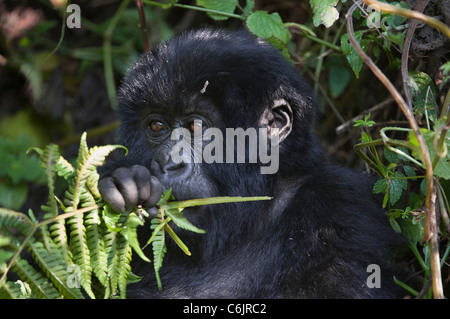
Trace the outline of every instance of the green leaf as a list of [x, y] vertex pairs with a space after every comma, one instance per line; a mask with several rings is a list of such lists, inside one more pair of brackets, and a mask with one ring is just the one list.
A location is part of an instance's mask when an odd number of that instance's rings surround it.
[[33, 243], [30, 241], [29, 246], [31, 249], [32, 254], [36, 262], [45, 273], [45, 274], [65, 298], [76, 299], [83, 299], [80, 289], [71, 287], [70, 288], [68, 284], [69, 280], [69, 274], [67, 270], [66, 266], [62, 261], [62, 256], [53, 252], [50, 252], [44, 247], [42, 243], [38, 242]]
[[[341, 47], [343, 52], [346, 56], [347, 60], [355, 74], [356, 78], [359, 78], [359, 74], [364, 62], [358, 54], [350, 42], [348, 38], [348, 34], [344, 34], [341, 38]], [[362, 37], [365, 31], [364, 30], [354, 32], [356, 40], [364, 51], [366, 51], [368, 46], [369, 42], [368, 40], [362, 40]]]
[[377, 180], [373, 187], [373, 193], [375, 194], [379, 193], [383, 193], [387, 191], [387, 180], [383, 178], [378, 180]]
[[188, 219], [180, 212], [185, 208], [169, 208], [165, 210], [165, 214], [167, 214], [167, 216], [171, 217], [172, 221], [179, 227], [196, 233], [205, 233], [205, 231], [201, 229], [198, 228], [189, 222]]
[[[159, 275], [159, 271], [162, 266], [163, 259], [166, 252], [165, 237], [165, 232], [162, 230], [160, 230], [154, 234], [154, 238], [152, 242], [153, 255], [153, 259], [155, 274], [159, 290], [162, 290], [162, 284]], [[158, 218], [153, 218], [152, 223], [157, 219]]]
[[276, 12], [270, 14], [265, 11], [255, 11], [247, 18], [246, 23], [247, 27], [252, 33], [262, 38], [267, 40], [272, 43], [279, 42], [286, 45], [289, 40], [289, 32], [284, 25], [282, 20], [278, 13]]
[[339, 0], [310, 0], [310, 5], [313, 11], [313, 23], [316, 28], [322, 23], [328, 29], [339, 17], [339, 11], [335, 8]]
[[414, 107], [414, 111], [418, 114], [429, 117], [431, 121], [435, 123], [437, 120], [438, 116], [437, 112], [438, 108], [436, 101], [436, 89], [433, 81], [429, 75], [423, 72], [415, 71], [408, 71], [408, 84], [410, 88], [410, 92], [412, 103]]
[[29, 285], [33, 292], [38, 298], [47, 299], [56, 299], [61, 297], [61, 295], [55, 287], [39, 272], [34, 269], [26, 260], [18, 258], [14, 264], [13, 267], [14, 270], [19, 277]]
[[[211, 10], [218, 11], [231, 14], [235, 12], [236, 7], [238, 4], [238, 0], [197, 0], [197, 5]], [[208, 16], [215, 20], [226, 20], [230, 17], [227, 16], [215, 13], [207, 12]]]
[[398, 178], [402, 178], [406, 177], [401, 173], [399, 172], [395, 172], [394, 174], [394, 178], [391, 179], [389, 183], [389, 191], [390, 201], [391, 205], [394, 205], [401, 197], [403, 193], [403, 191], [407, 189], [407, 180], [405, 179], [395, 179]]
[[121, 232], [121, 233], [130, 244], [135, 251], [144, 261], [149, 262], [151, 260], [147, 258], [143, 252], [140, 246], [137, 236], [137, 227], [140, 226], [145, 225], [143, 221], [139, 216], [134, 213], [130, 213], [128, 219], [124, 228]]
[[166, 224], [164, 228], [165, 230], [169, 235], [175, 242], [179, 247], [186, 255], [191, 256], [191, 254], [188, 248], [176, 234], [171, 227], [167, 224]]
[[401, 232], [404, 237], [410, 242], [414, 244], [421, 241], [421, 240], [423, 236], [423, 227], [418, 223], [413, 223], [411, 219], [400, 220], [399, 224], [401, 228]]
[[[438, 163], [433, 172], [434, 175], [445, 179], [450, 179], [450, 153], [447, 151], [444, 157], [440, 159]], [[434, 144], [436, 132], [424, 129], [419, 129], [424, 137], [426, 144], [430, 154], [431, 160], [433, 162], [436, 155], [436, 152]], [[423, 162], [422, 155], [420, 149], [419, 144], [414, 134], [411, 131], [409, 134], [409, 140], [412, 150], [412, 155], [417, 159]], [[446, 145], [447, 150], [450, 149], [450, 131], [447, 131], [445, 138], [444, 144]]]
[[16, 184], [16, 185], [10, 183], [9, 181], [5, 180], [4, 181], [0, 180], [0, 206], [11, 209], [16, 210], [20, 209], [27, 198], [28, 192], [27, 184], [25, 183]]
[[333, 98], [335, 98], [339, 96], [347, 87], [350, 81], [351, 76], [347, 68], [346, 67], [337, 65], [338, 66], [332, 66], [329, 71], [328, 82], [330, 87], [330, 91]]

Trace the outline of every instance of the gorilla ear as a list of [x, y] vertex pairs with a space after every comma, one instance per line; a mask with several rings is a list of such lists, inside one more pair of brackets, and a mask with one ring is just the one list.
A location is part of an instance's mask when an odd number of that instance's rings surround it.
[[288, 102], [283, 99], [279, 99], [272, 102], [274, 103], [266, 108], [261, 116], [259, 121], [260, 127], [266, 126], [268, 130], [268, 137], [270, 138], [276, 134], [278, 134], [278, 138], [280, 143], [289, 135], [292, 129], [293, 118], [293, 114], [292, 109]]

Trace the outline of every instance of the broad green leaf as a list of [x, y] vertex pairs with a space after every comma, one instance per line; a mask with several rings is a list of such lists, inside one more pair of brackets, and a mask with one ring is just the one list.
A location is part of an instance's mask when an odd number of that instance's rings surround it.
[[411, 219], [407, 219], [405, 220], [401, 220], [399, 223], [401, 230], [402, 235], [410, 242], [414, 244], [421, 241], [421, 240], [423, 236], [423, 230], [422, 226], [418, 223], [413, 223]]
[[246, 21], [247, 26], [251, 32], [260, 37], [269, 41], [272, 39], [280, 41], [285, 45], [289, 40], [289, 32], [284, 25], [282, 20], [278, 13], [276, 12], [270, 14], [265, 11], [255, 11], [250, 15]]
[[[234, 13], [235, 9], [238, 4], [238, 0], [197, 0], [197, 5], [200, 6], [204, 7], [211, 10], [218, 11], [226, 13]], [[230, 17], [221, 14], [208, 12], [207, 14], [213, 19], [216, 20], [226, 20]]]
[[[344, 34], [341, 38], [341, 47], [343, 52], [346, 56], [348, 62], [352, 68], [355, 74], [356, 78], [359, 78], [359, 74], [364, 62], [358, 54], [350, 42], [348, 38], [348, 34]], [[363, 50], [366, 51], [368, 46], [369, 42], [368, 40], [363, 40], [362, 37], [365, 31], [361, 30], [355, 32], [355, 38]]]
[[310, 0], [310, 5], [313, 11], [314, 16], [313, 17], [313, 23], [316, 28], [321, 24], [322, 24], [327, 28], [331, 26], [339, 17], [339, 13], [335, 7], [340, 0]]
[[429, 117], [431, 121], [435, 123], [437, 121], [438, 115], [437, 113], [438, 107], [436, 103], [436, 89], [433, 81], [429, 75], [423, 72], [415, 71], [408, 71], [408, 84], [410, 88], [410, 92], [412, 103], [414, 107], [414, 111], [418, 114]]
[[394, 172], [394, 176], [389, 182], [389, 191], [390, 201], [391, 205], [394, 205], [401, 197], [403, 193], [403, 191], [407, 189], [407, 180], [405, 179], [397, 179], [405, 177], [402, 173], [398, 172]]
[[382, 179], [377, 180], [373, 187], [373, 192], [374, 194], [383, 193], [387, 190], [387, 183], [386, 179], [382, 178]]
[[335, 65], [337, 66], [332, 66], [329, 71], [328, 82], [330, 89], [331, 94], [333, 98], [335, 98], [339, 96], [347, 87], [350, 81], [351, 77], [349, 72], [347, 68], [343, 66], [339, 65]]

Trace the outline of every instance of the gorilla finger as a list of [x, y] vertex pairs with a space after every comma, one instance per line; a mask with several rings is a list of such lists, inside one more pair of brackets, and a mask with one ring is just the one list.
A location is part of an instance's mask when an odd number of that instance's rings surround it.
[[147, 210], [148, 215], [149, 213], [149, 218], [153, 218], [157, 216], [158, 212], [157, 208], [155, 207], [153, 207]]
[[162, 194], [162, 186], [160, 182], [156, 177], [152, 176], [151, 175], [150, 182], [151, 195], [143, 205], [145, 207], [152, 207], [156, 205], [160, 199]]
[[133, 174], [134, 179], [137, 187], [138, 193], [138, 203], [141, 204], [145, 203], [150, 197], [151, 193], [151, 185], [150, 183], [151, 175], [149, 171], [146, 167], [139, 165], [133, 165], [130, 169], [130, 170]]
[[117, 169], [113, 172], [112, 176], [116, 185], [118, 189], [121, 193], [125, 201], [125, 208], [127, 211], [131, 209], [138, 204], [138, 190], [132, 172], [127, 168], [122, 167]]
[[104, 200], [110, 205], [112, 209], [118, 212], [125, 212], [125, 201], [122, 195], [115, 185], [112, 177], [107, 177], [102, 179], [98, 183], [98, 188]]

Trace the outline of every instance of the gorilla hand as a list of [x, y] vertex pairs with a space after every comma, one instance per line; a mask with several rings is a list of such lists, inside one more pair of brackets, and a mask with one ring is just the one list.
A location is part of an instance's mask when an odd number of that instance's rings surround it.
[[[142, 205], [143, 208], [153, 208], [160, 199], [162, 192], [162, 187], [160, 182], [156, 177], [152, 176], [146, 167], [139, 165], [134, 165], [128, 168], [121, 167], [114, 170], [111, 176], [101, 179], [98, 184], [98, 188], [103, 198], [114, 210], [119, 212], [130, 211], [137, 205]], [[155, 209], [150, 215], [157, 215]]]

